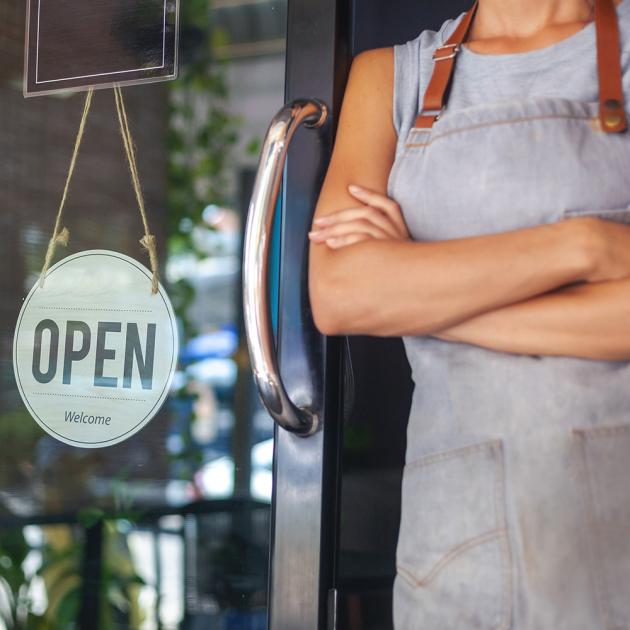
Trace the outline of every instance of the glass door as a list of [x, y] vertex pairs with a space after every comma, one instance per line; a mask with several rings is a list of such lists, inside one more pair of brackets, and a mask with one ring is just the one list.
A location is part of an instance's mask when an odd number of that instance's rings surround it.
[[[285, 69], [286, 0], [186, 0], [181, 7], [180, 72], [178, 80], [122, 89], [136, 146], [139, 170], [152, 230], [157, 237], [162, 279], [175, 308], [181, 345], [178, 366], [166, 404], [142, 431], [117, 445], [87, 450], [66, 445], [41, 430], [24, 407], [16, 387], [11, 359], [14, 328], [24, 298], [38, 278], [58, 207], [84, 101], [84, 93], [22, 98], [25, 4], [16, 0], [0, 0], [0, 188], [2, 233], [0, 291], [0, 628], [79, 628], [87, 630], [175, 628], [259, 629], [266, 627], [273, 436], [273, 421], [262, 407], [252, 381], [242, 324], [240, 272], [242, 232], [262, 138], [271, 117], [282, 106]], [[118, 128], [112, 90], [96, 90], [63, 219], [72, 234], [67, 248], [58, 247], [57, 259], [86, 249], [111, 249], [149, 264], [138, 242], [142, 229]]]

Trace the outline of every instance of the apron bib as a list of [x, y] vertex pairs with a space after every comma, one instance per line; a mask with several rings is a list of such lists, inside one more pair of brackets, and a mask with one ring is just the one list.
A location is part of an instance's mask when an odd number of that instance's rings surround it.
[[[630, 630], [630, 361], [608, 361], [556, 356], [516, 355], [426, 336], [402, 337], [416, 386], [410, 411], [394, 598], [394, 620], [396, 630]], [[623, 103], [618, 93], [594, 103], [545, 98], [464, 108], [436, 117], [420, 113], [393, 165], [387, 193], [399, 203], [414, 240], [442, 240], [513, 230], [589, 214], [630, 224], [630, 135], [621, 132], [626, 118], [601, 106], [608, 99]], [[453, 47], [437, 53], [436, 72]], [[604, 130], [605, 116], [615, 124]]]

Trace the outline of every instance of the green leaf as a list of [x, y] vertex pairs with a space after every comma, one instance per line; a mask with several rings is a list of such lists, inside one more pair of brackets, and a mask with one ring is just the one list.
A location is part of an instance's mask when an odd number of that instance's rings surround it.
[[77, 519], [84, 527], [89, 528], [93, 527], [97, 523], [103, 519], [105, 514], [103, 510], [99, 508], [95, 507], [86, 507], [80, 509], [77, 513]]

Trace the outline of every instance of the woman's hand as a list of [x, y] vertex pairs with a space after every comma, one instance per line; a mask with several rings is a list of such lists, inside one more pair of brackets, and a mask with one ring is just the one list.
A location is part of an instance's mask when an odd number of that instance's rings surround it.
[[347, 188], [351, 195], [360, 201], [362, 205], [333, 212], [314, 220], [313, 224], [314, 228], [309, 234], [309, 238], [314, 242], [324, 243], [332, 249], [338, 249], [368, 239], [393, 240], [406, 241], [411, 240], [399, 206], [395, 201], [377, 192], [357, 186], [351, 185]]

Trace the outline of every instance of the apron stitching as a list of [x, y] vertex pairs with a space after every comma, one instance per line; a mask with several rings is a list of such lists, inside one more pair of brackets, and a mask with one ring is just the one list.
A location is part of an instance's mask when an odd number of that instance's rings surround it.
[[495, 454], [500, 445], [500, 441], [496, 440], [492, 440], [479, 444], [475, 444], [450, 450], [440, 452], [423, 456], [406, 464], [406, 469], [419, 468], [438, 462], [459, 457], [466, 454], [490, 450]]
[[400, 564], [396, 565], [400, 573], [409, 580], [417, 587], [423, 587], [428, 585], [443, 568], [464, 552], [501, 536], [505, 533], [503, 528], [497, 528], [475, 537], [454, 547], [443, 556], [428, 572], [423, 578], [417, 578], [411, 570], [406, 568]]
[[[450, 131], [446, 131], [440, 134], [434, 134], [426, 143], [410, 143], [404, 144], [405, 148], [416, 147], [421, 147], [428, 146], [439, 139], [466, 131], [481, 129], [489, 127], [534, 121], [552, 119], [581, 120], [587, 121], [596, 119], [592, 116], [574, 115], [558, 114], [556, 115], [545, 115], [516, 118], [511, 120], [498, 121], [473, 125], [466, 127], [461, 127]], [[413, 128], [412, 131], [418, 128]]]
[[[395, 186], [397, 176], [400, 169], [400, 160], [396, 159], [395, 160], [390, 169], [390, 173], [388, 177], [388, 193], [391, 197], [390, 191], [393, 191]], [[404, 146], [403, 149], [400, 153], [404, 152]]]
[[513, 576], [507, 524], [507, 512], [505, 502], [505, 476], [503, 451], [502, 448], [496, 447], [496, 458], [497, 470], [495, 486], [495, 514], [498, 521], [500, 520], [500, 528], [503, 532], [500, 544], [501, 558], [503, 578], [502, 591], [502, 618], [496, 630], [508, 630], [511, 624], [512, 608], [511, 604], [512, 598], [512, 584]]
[[577, 428], [572, 431], [584, 440], [600, 437], [613, 437], [630, 431], [630, 425], [619, 425], [617, 426], [607, 426], [588, 428]]
[[[590, 481], [591, 477], [586, 450], [586, 444], [588, 437], [584, 430], [574, 429], [573, 433], [579, 440], [579, 447], [580, 453], [579, 462], [583, 477], [584, 489], [586, 501], [586, 518], [590, 525], [590, 532], [597, 532], [598, 528], [596, 515], [595, 500], [592, 487]], [[594, 569], [596, 582], [595, 587], [596, 595], [605, 626], [608, 630], [614, 630], [614, 627], [610, 625], [610, 614], [607, 603], [608, 599], [601, 569], [598, 545], [597, 543], [598, 537], [590, 534], [587, 537]]]

